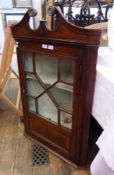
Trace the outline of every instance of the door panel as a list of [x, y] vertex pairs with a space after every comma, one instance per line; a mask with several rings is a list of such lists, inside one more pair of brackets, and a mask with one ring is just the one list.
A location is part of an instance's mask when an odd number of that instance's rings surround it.
[[70, 145], [70, 139], [69, 134], [68, 134], [64, 132], [59, 133], [61, 132], [60, 131], [57, 127], [53, 128], [53, 125], [51, 125], [48, 123], [44, 123], [44, 121], [38, 119], [38, 118], [36, 119], [32, 117], [29, 117], [30, 126], [30, 130], [40, 137], [41, 138], [46, 138], [47, 142], [50, 143], [55, 144], [59, 146], [63, 149], [69, 151]]
[[38, 138], [42, 138], [48, 142], [56, 145], [69, 152], [70, 156], [70, 150], [72, 141], [72, 135], [73, 125], [72, 123], [74, 114], [73, 110], [74, 78], [74, 74], [77, 62], [73, 59], [69, 58], [60, 58], [59, 56], [53, 57], [55, 56], [46, 56], [38, 54], [27, 53], [22, 52], [22, 57], [24, 68], [24, 73], [23, 71], [24, 76], [25, 98], [25, 103], [27, 106], [26, 116], [26, 121], [28, 124], [30, 132], [34, 135], [38, 136]]

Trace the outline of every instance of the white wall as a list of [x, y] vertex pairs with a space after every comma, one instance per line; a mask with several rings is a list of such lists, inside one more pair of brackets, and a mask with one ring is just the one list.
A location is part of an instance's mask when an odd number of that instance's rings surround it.
[[[11, 13], [12, 13], [16, 10], [17, 13], [18, 13], [19, 10], [21, 10], [22, 13], [22, 9], [18, 9], [17, 11], [17, 9], [13, 9], [11, 10], [0, 10], [0, 56], [3, 50], [4, 40], [4, 34], [2, 17], [2, 13], [5, 13], [5, 12], [6, 11], [6, 13]], [[39, 20], [43, 19], [42, 18], [41, 4], [42, 0], [32, 0], [33, 8], [36, 9], [37, 13], [38, 13], [36, 17], [35, 18], [35, 25], [36, 23], [35, 28], [38, 27], [39, 23]], [[16, 55], [14, 59], [13, 57], [13, 61], [12, 66], [17, 73], [17, 64], [15, 60], [16, 60]], [[0, 57], [0, 64], [1, 62], [1, 55]], [[26, 12], [26, 9], [25, 10]]]
[[36, 28], [39, 24], [39, 20], [43, 19], [42, 18], [41, 4], [42, 0], [32, 0], [33, 7], [36, 11], [37, 9], [37, 17], [36, 15], [35, 20], [36, 26], [35, 24]]
[[0, 52], [1, 54], [3, 50], [4, 36], [4, 32], [2, 19], [2, 15], [0, 13]]

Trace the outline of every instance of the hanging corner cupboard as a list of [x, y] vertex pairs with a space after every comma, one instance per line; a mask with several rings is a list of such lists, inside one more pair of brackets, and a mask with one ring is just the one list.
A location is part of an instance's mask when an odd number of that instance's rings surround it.
[[57, 22], [56, 30], [51, 31], [46, 28], [46, 21], [40, 21], [39, 29], [33, 30], [29, 27], [29, 22], [30, 18], [33, 14], [34, 10], [28, 10], [21, 22], [11, 27], [12, 33], [17, 43], [17, 54], [21, 88], [24, 118], [25, 134], [58, 155], [68, 162], [72, 163], [74, 165], [85, 166], [88, 161], [89, 145], [90, 127], [90, 123], [92, 103], [96, 70], [97, 51], [99, 46], [100, 35], [100, 31], [83, 29], [75, 26], [67, 22], [58, 10], [56, 8]]

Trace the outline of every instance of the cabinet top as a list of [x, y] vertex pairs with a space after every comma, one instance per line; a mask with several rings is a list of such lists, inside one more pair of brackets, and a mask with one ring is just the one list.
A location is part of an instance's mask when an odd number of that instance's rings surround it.
[[38, 28], [36, 29], [35, 30], [30, 28], [29, 23], [31, 17], [33, 18], [37, 14], [35, 10], [33, 9], [29, 9], [26, 13], [23, 18], [20, 22], [16, 24], [11, 26], [12, 33], [15, 40], [19, 42], [22, 41], [32, 41], [33, 44], [33, 41], [38, 41], [47, 43], [51, 42], [60, 43], [69, 43], [76, 44], [99, 45], [100, 39], [101, 30], [86, 29], [74, 25], [70, 23], [66, 20], [61, 12], [55, 7], [54, 8], [57, 20], [57, 23], [55, 27], [55, 30], [49, 30], [46, 25], [47, 25], [47, 21], [45, 20], [40, 21], [40, 24]]

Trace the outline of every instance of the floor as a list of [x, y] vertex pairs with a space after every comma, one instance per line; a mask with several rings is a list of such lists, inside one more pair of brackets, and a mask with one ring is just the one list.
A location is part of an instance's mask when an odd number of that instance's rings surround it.
[[[81, 170], [77, 170], [73, 168], [63, 161], [56, 156], [51, 153], [49, 153], [49, 158], [50, 162], [46, 165], [42, 165], [32, 166], [32, 145], [33, 143], [31, 141], [24, 137], [24, 127], [22, 122], [21, 124], [19, 117], [18, 117], [10, 110], [0, 102], [0, 175], [90, 175], [90, 174], [88, 169]], [[13, 86], [14, 88], [14, 83]]]
[[89, 175], [89, 171], [87, 170], [76, 170], [71, 167], [68, 165], [63, 161], [57, 157], [50, 153], [49, 155], [50, 163], [47, 165], [32, 166], [32, 152], [31, 148], [32, 144], [29, 140], [24, 137], [23, 132], [24, 128], [18, 117], [12, 112], [9, 110], [3, 110], [3, 108], [0, 112], [0, 175]]

